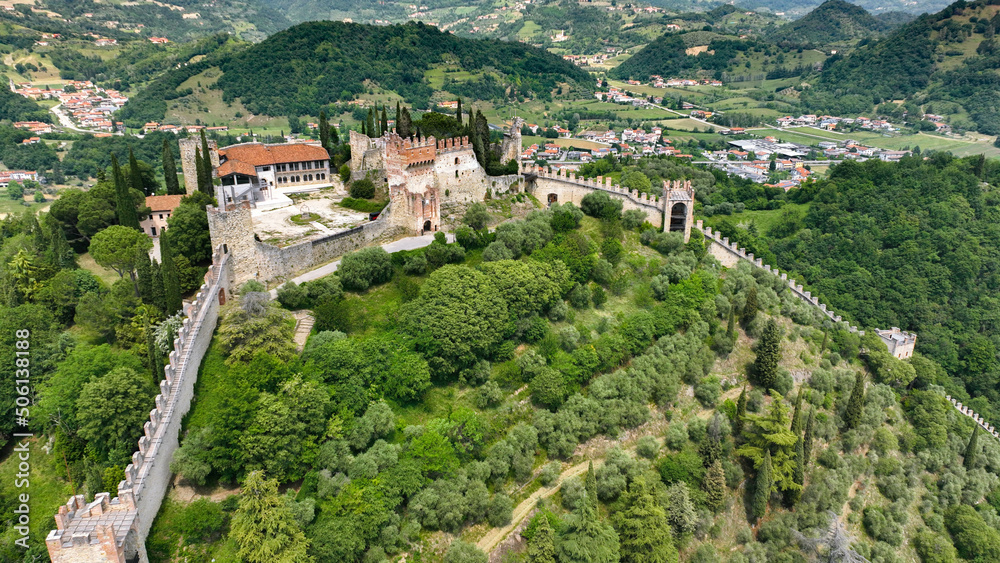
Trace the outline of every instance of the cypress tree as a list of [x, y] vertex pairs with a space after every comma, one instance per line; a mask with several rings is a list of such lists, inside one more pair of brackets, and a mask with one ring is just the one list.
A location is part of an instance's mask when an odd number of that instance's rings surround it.
[[963, 456], [963, 465], [967, 470], [971, 470], [974, 462], [979, 452], [978, 439], [979, 431], [979, 427], [977, 423], [974, 427]]
[[161, 270], [163, 282], [165, 305], [165, 312], [168, 316], [172, 315], [181, 309], [182, 305], [180, 285], [178, 272], [173, 258], [168, 235], [163, 233], [160, 238]]
[[176, 164], [169, 141], [164, 138], [162, 152], [162, 164], [164, 172], [165, 183], [168, 195], [182, 195], [186, 192], [181, 189], [177, 175]]
[[201, 155], [203, 162], [202, 171], [203, 177], [199, 178], [199, 189], [208, 195], [214, 197], [213, 177], [214, 169], [211, 154], [204, 129], [201, 132]]
[[865, 401], [864, 382], [864, 378], [863, 373], [859, 371], [856, 375], [855, 385], [850, 396], [844, 416], [844, 427], [847, 429], [854, 429], [860, 422]]
[[480, 133], [479, 125], [482, 114], [477, 111], [476, 118], [471, 133], [473, 149], [478, 161], [481, 166], [485, 168], [487, 163], [486, 156], [486, 146]]
[[728, 316], [727, 329], [726, 333], [727, 337], [735, 341], [737, 335], [735, 325], [735, 306], [731, 306]]
[[373, 136], [375, 131], [375, 125], [373, 112], [372, 108], [369, 108], [366, 120], [366, 127], [369, 136]]
[[768, 389], [774, 388], [777, 382], [778, 366], [781, 357], [780, 340], [781, 336], [779, 327], [773, 319], [769, 319], [765, 327], [761, 338], [755, 347], [756, 357], [752, 367], [752, 372], [758, 384]]
[[137, 276], [137, 283], [139, 296], [143, 303], [153, 305], [153, 269], [148, 253], [142, 253], [140, 256], [136, 266]]
[[128, 184], [124, 177], [116, 156], [112, 153], [112, 172], [116, 198], [116, 214], [120, 225], [126, 226], [140, 230], [140, 228], [136, 206], [131, 197]]
[[528, 563], [556, 563], [556, 558], [554, 536], [554, 532], [547, 519], [544, 514], [539, 514], [540, 521], [534, 535], [528, 544], [527, 557]]
[[396, 130], [398, 131], [401, 119], [401, 110], [399, 101], [397, 101], [396, 105], [395, 120], [394, 122]]
[[386, 111], [385, 106], [383, 106], [381, 116], [381, 133], [384, 134], [388, 131], [388, 120]]
[[365, 123], [363, 120], [360, 125], [360, 130], [361, 134], [366, 135], [367, 135], [367, 133], [365, 129]]
[[794, 488], [785, 489], [785, 501], [788, 506], [794, 506], [801, 499], [802, 491], [802, 486], [804, 483], [804, 448], [803, 439], [800, 435], [796, 441], [794, 453], [794, 466], [792, 474], [792, 480], [800, 487]]
[[589, 464], [585, 482], [585, 487], [587, 494], [587, 499], [595, 513], [598, 506], [598, 502], [596, 482], [596, 477], [594, 469], [592, 460]]
[[333, 125], [328, 128], [328, 134], [329, 132], [331, 146], [337, 146], [341, 144], [339, 135], [338, 131], [339, 127], [338, 125]]
[[397, 132], [401, 137], [406, 138], [410, 137], [412, 134], [412, 120], [408, 110], [404, 105], [401, 110], [402, 111], [400, 121], [397, 122]]
[[319, 117], [319, 125], [321, 146], [328, 151], [330, 150], [330, 141], [329, 126], [327, 116], [325, 110], [321, 110]]
[[197, 187], [199, 192], [206, 193], [203, 181], [204, 177], [204, 163], [201, 154], [200, 148], [196, 148], [195, 159], [195, 164]]
[[716, 459], [709, 467], [702, 485], [706, 494], [706, 501], [709, 507], [713, 512], [717, 512], [722, 509], [725, 503], [725, 487], [726, 487], [724, 470], [720, 459]]
[[734, 434], [738, 436], [741, 434], [744, 426], [744, 419], [746, 415], [746, 408], [747, 402], [746, 391], [746, 387], [744, 386], [739, 396], [737, 403], [736, 415], [732, 425]]
[[157, 384], [163, 377], [163, 369], [160, 358], [160, 354], [155, 345], [153, 328], [150, 322], [150, 317], [151, 311], [149, 307], [143, 307], [144, 332], [147, 348], [147, 354], [152, 375], [152, 380]]
[[803, 441], [803, 465], [808, 464], [810, 459], [813, 436], [813, 430], [815, 413], [815, 409], [811, 409], [805, 426], [805, 431]]
[[828, 332], [824, 331], [823, 339], [822, 341], [820, 353], [821, 354], [825, 351], [827, 346], [828, 340]]
[[166, 309], [166, 305], [163, 279], [160, 264], [156, 261], [152, 261], [151, 266], [151, 277], [152, 285], [151, 294], [153, 303], [159, 310], [163, 311]]
[[129, 179], [130, 187], [140, 191], [147, 195], [152, 195], [151, 193], [147, 193], [143, 184], [141, 175], [137, 160], [131, 147], [129, 147]]
[[772, 471], [772, 464], [770, 451], [766, 450], [762, 464], [757, 473], [754, 483], [754, 489], [751, 501], [751, 518], [756, 521], [763, 517], [766, 513], [768, 502], [773, 484]]
[[801, 408], [803, 397], [804, 389], [800, 387], [795, 403], [792, 417], [791, 428], [792, 432], [798, 436], [802, 431]]
[[746, 292], [746, 298], [744, 308], [741, 317], [741, 322], [745, 328], [747, 326], [755, 319], [759, 308], [757, 286], [750, 286]]
[[460, 96], [457, 101], [456, 119], [460, 126], [463, 122], [462, 113], [463, 115], [462, 106], [462, 99]]

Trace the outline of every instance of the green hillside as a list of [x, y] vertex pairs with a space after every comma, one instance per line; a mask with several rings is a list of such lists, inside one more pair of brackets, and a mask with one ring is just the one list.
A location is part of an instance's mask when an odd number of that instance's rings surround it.
[[867, 37], [883, 29], [883, 25], [874, 17], [862, 8], [842, 0], [828, 0], [800, 19], [790, 22], [780, 27], [769, 35], [769, 39], [779, 44], [826, 45]]
[[[323, 104], [350, 100], [369, 90], [372, 83], [399, 94], [409, 103], [419, 108], [427, 105], [433, 91], [423, 74], [434, 65], [447, 61], [457, 61], [462, 70], [471, 72], [488, 69], [494, 72], [511, 98], [548, 98], [559, 83], [587, 81], [586, 73], [552, 54], [523, 44], [488, 40], [472, 40], [456, 37], [420, 23], [390, 26], [373, 26], [335, 22], [314, 22], [299, 25], [274, 35], [265, 41], [231, 57], [220, 65], [224, 73], [218, 82], [226, 101], [240, 100], [252, 113], [273, 115], [306, 114]], [[458, 83], [449, 89], [461, 95], [463, 90], [476, 91], [472, 83]]]
[[955, 127], [975, 130], [990, 135], [1000, 134], [1000, 49], [994, 36], [1000, 25], [1000, 7], [986, 0], [971, 3], [959, 2], [934, 15], [923, 16], [881, 40], [862, 44], [857, 50], [842, 58], [838, 56], [831, 58], [815, 88], [804, 92], [801, 100], [817, 111], [845, 114], [871, 111], [874, 105], [891, 100], [905, 100], [904, 108], [912, 114], [923, 112], [942, 114]]

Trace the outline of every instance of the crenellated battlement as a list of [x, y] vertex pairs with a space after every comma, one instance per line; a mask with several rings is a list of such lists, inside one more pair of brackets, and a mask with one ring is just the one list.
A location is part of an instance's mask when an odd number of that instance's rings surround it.
[[982, 428], [995, 438], [1000, 439], [1000, 434], [993, 425], [991, 425], [981, 416], [977, 414], [969, 407], [964, 405], [949, 395], [946, 395], [946, 399], [962, 414], [971, 418]]
[[170, 480], [169, 463], [179, 444], [179, 433], [182, 419], [189, 409], [201, 360], [209, 345], [218, 319], [219, 309], [226, 301], [232, 278], [230, 251], [221, 244], [213, 254], [213, 262], [205, 276], [205, 281], [192, 302], [185, 303], [183, 310], [185, 317], [179, 330], [154, 402], [155, 406], [143, 426], [144, 435], [139, 439], [138, 446], [125, 470], [125, 479], [119, 482], [116, 498], [108, 492], [97, 493], [94, 502], [84, 505], [84, 496], [76, 495], [55, 514], [56, 529], [49, 532], [46, 542], [53, 563], [84, 561], [92, 562], [121, 561], [137, 556], [142, 563], [147, 561], [144, 540], [157, 513]]

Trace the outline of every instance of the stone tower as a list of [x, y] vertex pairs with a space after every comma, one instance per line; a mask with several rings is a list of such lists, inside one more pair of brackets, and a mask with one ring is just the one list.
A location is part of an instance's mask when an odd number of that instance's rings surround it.
[[[196, 153], [201, 147], [201, 143], [200, 136], [193, 136], [179, 140], [180, 156], [185, 184], [185, 188], [188, 196], [197, 190], [197, 178], [195, 161]], [[217, 142], [214, 140], [208, 140], [209, 150], [211, 155], [213, 170], [219, 166], [219, 156]]]
[[233, 279], [238, 280], [259, 279], [267, 280], [271, 278], [271, 269], [266, 258], [259, 254], [249, 202], [244, 201], [221, 209], [208, 205], [206, 209], [212, 246], [216, 248], [222, 245], [225, 251], [232, 254]]
[[521, 128], [526, 121], [519, 117], [514, 117], [509, 130], [504, 133], [504, 137], [501, 148], [501, 163], [505, 164], [511, 160], [518, 162], [519, 160], [522, 147], [521, 134]]
[[663, 181], [664, 217], [664, 231], [683, 233], [685, 243], [689, 241], [693, 221], [694, 191], [689, 180], [681, 181]]

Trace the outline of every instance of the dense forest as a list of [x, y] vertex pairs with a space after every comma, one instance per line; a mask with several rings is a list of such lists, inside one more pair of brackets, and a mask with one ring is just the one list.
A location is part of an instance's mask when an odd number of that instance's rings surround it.
[[0, 75], [0, 81], [4, 82], [5, 86], [0, 89], [0, 120], [19, 121], [34, 121], [51, 122], [51, 117], [48, 112], [33, 101], [11, 91], [6, 85], [8, 80], [6, 75]]
[[[719, 228], [741, 242], [770, 253], [779, 268], [808, 283], [814, 294], [861, 325], [882, 327], [897, 326], [919, 333], [917, 349], [938, 362], [953, 379], [948, 386], [953, 396], [976, 397], [969, 402], [993, 420], [1000, 414], [1000, 366], [996, 363], [1000, 335], [997, 270], [1000, 265], [1000, 230], [997, 226], [1000, 201], [995, 190], [981, 182], [1000, 179], [996, 163], [977, 157], [955, 159], [946, 154], [936, 154], [927, 161], [914, 156], [895, 166], [871, 160], [863, 164], [847, 162], [832, 168], [829, 179], [789, 192], [788, 201], [809, 204], [807, 211], [786, 209], [779, 224], [765, 232], [748, 231], [729, 220]], [[740, 193], [728, 192], [730, 201], [741, 201]]]
[[251, 112], [270, 115], [311, 114], [318, 105], [350, 100], [369, 89], [364, 82], [371, 81], [397, 93], [416, 108], [426, 107], [433, 91], [424, 78], [424, 72], [447, 57], [456, 60], [464, 70], [473, 72], [491, 69], [502, 74], [509, 98], [548, 98], [559, 83], [587, 81], [586, 73], [556, 56], [523, 44], [488, 40], [461, 39], [421, 23], [389, 26], [372, 26], [334, 22], [314, 22], [294, 26], [222, 62], [223, 74], [218, 83], [226, 100], [239, 99]]
[[769, 40], [781, 45], [814, 47], [874, 36], [876, 32], [884, 30], [884, 26], [876, 18], [859, 6], [842, 0], [827, 0], [803, 17], [780, 26], [768, 35]]

